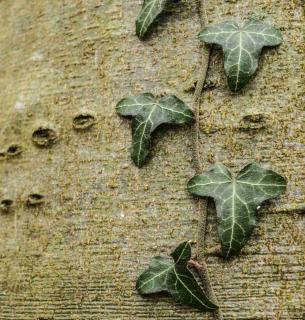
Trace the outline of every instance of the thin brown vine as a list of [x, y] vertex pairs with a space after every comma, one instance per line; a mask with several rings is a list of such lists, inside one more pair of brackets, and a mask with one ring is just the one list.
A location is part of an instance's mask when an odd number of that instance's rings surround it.
[[[212, 287], [207, 267], [204, 256], [207, 215], [207, 200], [198, 198], [196, 201], [196, 210], [198, 218], [197, 250], [197, 258], [198, 262], [192, 260], [189, 265], [197, 270], [202, 282], [209, 297], [215, 304], [218, 304], [217, 298]], [[207, 75], [211, 50], [209, 47], [202, 45], [202, 58], [199, 78], [197, 82], [194, 94], [194, 110], [196, 121], [193, 131], [193, 162], [196, 173], [201, 173], [202, 167], [200, 159], [199, 144], [200, 117], [200, 107], [202, 94]], [[197, 0], [198, 11], [201, 27], [202, 29], [204, 26], [205, 15], [204, 0]], [[222, 310], [220, 308], [214, 312], [215, 319], [223, 320]]]

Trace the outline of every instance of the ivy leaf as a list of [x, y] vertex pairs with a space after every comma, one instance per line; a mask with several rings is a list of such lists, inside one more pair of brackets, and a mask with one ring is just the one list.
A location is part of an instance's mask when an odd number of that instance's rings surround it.
[[171, 255], [172, 258], [159, 256], [153, 258], [148, 269], [141, 274], [137, 281], [136, 287], [139, 293], [143, 295], [162, 292], [167, 292], [173, 296], [178, 301], [186, 305], [194, 307], [203, 311], [212, 311], [219, 307], [211, 302], [198, 284], [190, 270], [188, 269], [187, 264], [191, 257], [191, 247], [189, 242], [182, 242]]
[[266, 46], [275, 46], [281, 44], [283, 39], [280, 31], [273, 27], [255, 20], [249, 20], [242, 28], [235, 22], [229, 21], [210, 26], [202, 30], [199, 35], [199, 39], [207, 43], [217, 44], [223, 47], [224, 55], [224, 64], [226, 75], [227, 73], [229, 87], [233, 92], [237, 92], [247, 84], [257, 69], [258, 65], [258, 61], [262, 48]]
[[132, 145], [131, 156], [134, 162], [138, 167], [142, 166], [147, 158], [149, 153], [151, 134], [158, 126], [165, 123], [170, 124], [184, 124], [191, 123], [194, 119], [194, 115], [190, 108], [182, 101], [173, 95], [162, 97], [158, 102], [151, 93], [145, 93], [136, 97], [124, 98], [117, 104], [116, 109], [117, 113], [123, 116], [133, 116], [132, 127], [133, 141]]
[[141, 11], [140, 12], [137, 18], [136, 23], [136, 32], [139, 38], [143, 38], [145, 35], [147, 31], [158, 15], [163, 11], [165, 7], [168, 2], [168, 0], [144, 0]]
[[229, 170], [223, 164], [217, 164], [205, 173], [196, 176], [191, 179], [188, 184], [188, 190], [193, 194], [204, 197], [210, 197], [214, 199], [218, 218], [219, 219], [218, 232], [221, 241], [223, 254], [226, 258], [238, 253], [246, 243], [257, 223], [256, 213], [262, 202], [279, 195], [285, 191], [287, 183], [283, 177], [272, 171], [264, 169], [257, 164], [253, 163], [248, 165], [241, 170], [237, 177], [233, 177]]

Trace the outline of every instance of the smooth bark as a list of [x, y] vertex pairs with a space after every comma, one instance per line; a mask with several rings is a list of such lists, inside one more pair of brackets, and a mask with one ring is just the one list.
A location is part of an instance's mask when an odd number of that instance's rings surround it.
[[[196, 238], [197, 218], [194, 199], [186, 192], [186, 183], [194, 174], [192, 163], [192, 131], [185, 128], [161, 129], [154, 137], [151, 160], [140, 170], [130, 160], [131, 131], [130, 122], [115, 115], [115, 105], [121, 98], [147, 92], [157, 95], [173, 93], [193, 107], [193, 91], [200, 67], [201, 51], [197, 35], [200, 25], [195, 1], [183, 1], [171, 7], [144, 42], [135, 37], [135, 19], [141, 4], [138, 0], [37, 1], [17, 0], [1, 0], [0, 5], [0, 201], [11, 200], [13, 205], [2, 201], [0, 232], [0, 320], [129, 319], [211, 319], [211, 315], [181, 306], [165, 296], [144, 299], [135, 292], [135, 278], [148, 264], [151, 257], [160, 253], [168, 254], [181, 241]], [[209, 211], [206, 244], [208, 249], [207, 262], [212, 283], [226, 319], [302, 319], [304, 311], [304, 212], [305, 195], [304, 68], [304, 18], [302, 1], [267, 0], [239, 1], [206, 0], [206, 24], [234, 18], [245, 19], [255, 16], [281, 28], [285, 42], [278, 48], [264, 50], [258, 73], [239, 95], [230, 94], [225, 78], [221, 50], [213, 47], [207, 83], [200, 110], [200, 153], [205, 169], [215, 161], [220, 161], [237, 171], [253, 159], [286, 176], [290, 182], [288, 192], [262, 211], [260, 225], [240, 256], [226, 263], [210, 249], [218, 244], [214, 211]], [[90, 112], [97, 122], [90, 128], [83, 130], [73, 124], [74, 117]]]

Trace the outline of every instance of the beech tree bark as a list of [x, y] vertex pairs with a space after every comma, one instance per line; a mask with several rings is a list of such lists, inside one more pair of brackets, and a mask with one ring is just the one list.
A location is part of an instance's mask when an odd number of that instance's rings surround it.
[[[129, 319], [212, 319], [212, 315], [201, 313], [173, 302], [168, 296], [141, 298], [135, 290], [135, 280], [153, 255], [168, 254], [181, 240], [196, 239], [197, 218], [194, 199], [186, 192], [186, 183], [193, 175], [191, 130], [184, 128], [164, 128], [155, 135], [150, 162], [140, 170], [130, 160], [131, 131], [130, 122], [115, 115], [115, 104], [123, 97], [148, 92], [158, 95], [169, 93], [177, 95], [192, 107], [194, 84], [199, 76], [201, 49], [196, 35], [200, 30], [196, 1], [181, 0], [177, 5], [172, 4], [160, 18], [146, 41], [140, 41], [135, 35], [135, 19], [142, 1], [104, 0], [46, 1], [0, 0], [0, 176], [1, 180], [0, 193], [0, 320]], [[221, 50], [214, 46], [200, 113], [200, 149], [202, 161], [206, 169], [216, 160], [238, 171], [249, 162], [255, 160], [287, 177], [289, 184], [287, 193], [260, 211], [261, 218], [255, 233], [239, 257], [226, 263], [213, 248], [218, 244], [215, 213], [212, 207], [208, 215], [207, 262], [213, 286], [226, 319], [304, 319], [304, 277], [305, 139], [304, 88], [304, 1], [269, 0], [235, 1], [205, 0], [206, 24], [231, 19], [243, 21], [254, 16], [277, 26], [283, 31], [284, 41], [281, 47], [265, 50], [257, 74], [240, 94], [230, 94], [225, 78]]]

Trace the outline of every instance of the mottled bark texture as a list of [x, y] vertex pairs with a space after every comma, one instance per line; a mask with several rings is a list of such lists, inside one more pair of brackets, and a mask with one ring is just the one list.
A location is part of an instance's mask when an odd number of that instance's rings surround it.
[[[0, 5], [0, 158], [1, 195], [0, 252], [0, 320], [129, 319], [211, 319], [211, 316], [174, 303], [166, 296], [144, 299], [135, 292], [135, 278], [146, 267], [151, 256], [161, 253], [169, 253], [179, 241], [196, 238], [197, 219], [194, 200], [186, 191], [186, 183], [194, 173], [192, 165], [192, 132], [183, 128], [162, 129], [155, 135], [151, 162], [140, 170], [131, 163], [129, 152], [131, 141], [130, 123], [115, 114], [114, 106], [120, 98], [149, 91], [155, 94], [173, 93], [191, 105], [194, 83], [199, 76], [200, 48], [196, 35], [200, 27], [195, 1], [182, 1], [159, 19], [159, 24], [143, 43], [135, 35], [135, 19], [141, 4], [141, 0], [97, 0], [53, 1], [1, 0]], [[301, 212], [305, 202], [304, 73], [304, 29], [303, 0], [268, 0], [236, 1], [206, 0], [206, 23], [232, 18], [241, 20], [251, 17], [261, 18], [281, 28], [285, 42], [278, 48], [265, 50], [256, 76], [241, 94], [234, 95], [229, 92], [223, 70], [221, 51], [213, 47], [208, 78], [209, 87], [204, 93], [200, 113], [200, 147], [202, 162], [206, 168], [217, 159], [237, 171], [249, 161], [256, 160], [286, 176], [289, 181], [288, 193], [271, 203], [271, 209], [262, 211], [259, 226], [240, 256], [226, 263], [210, 249], [207, 259], [211, 279], [226, 319], [302, 319], [304, 312], [304, 216]], [[208, 249], [217, 245], [215, 213], [210, 209], [207, 242]], [[88, 113], [93, 125], [86, 129], [86, 124]]]

